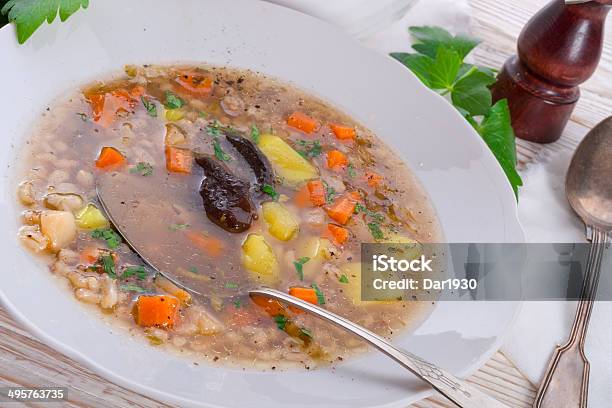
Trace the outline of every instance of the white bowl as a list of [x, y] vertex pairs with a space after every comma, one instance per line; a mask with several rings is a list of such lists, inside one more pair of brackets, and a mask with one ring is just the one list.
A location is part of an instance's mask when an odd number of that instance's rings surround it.
[[331, 1], [327, 0], [265, 0], [294, 9], [325, 20], [339, 26], [348, 33], [358, 38], [364, 38], [390, 26], [390, 25], [404, 17], [406, 13], [418, 0], [335, 0]]
[[[36, 337], [115, 383], [179, 406], [234, 407], [403, 407], [431, 393], [419, 380], [376, 352], [340, 364], [335, 370], [323, 369], [311, 372], [259, 373], [217, 366], [199, 365], [136, 341], [93, 315], [51, 280], [50, 273], [19, 246], [15, 238], [18, 226], [14, 176], [11, 170], [17, 153], [39, 115], [57, 97], [90, 80], [131, 63], [205, 62], [254, 69], [291, 82], [336, 104], [371, 128], [403, 157], [421, 181], [435, 205], [446, 236], [450, 242], [523, 242], [523, 237], [516, 215], [516, 201], [502, 170], [480, 137], [445, 100], [425, 88], [408, 70], [389, 58], [367, 50], [340, 30], [311, 17], [269, 3], [246, 0], [184, 0], [179, 3], [162, 0], [109, 0], [92, 2], [89, 10], [79, 12], [64, 24], [43, 27], [26, 45], [18, 46], [11, 26], [0, 30], [0, 49], [3, 56], [3, 94], [0, 100], [4, 146], [0, 153], [0, 166], [7, 168], [0, 182], [0, 255], [5, 259], [0, 284], [0, 299], [5, 308]], [[518, 303], [452, 303], [442, 303], [413, 335], [398, 338], [397, 343], [459, 375], [468, 375], [485, 362], [497, 349], [518, 308]]]

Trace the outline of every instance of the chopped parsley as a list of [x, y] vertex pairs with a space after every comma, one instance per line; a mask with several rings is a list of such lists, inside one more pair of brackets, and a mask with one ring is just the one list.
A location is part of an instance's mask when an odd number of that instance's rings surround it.
[[363, 213], [370, 217], [371, 218], [376, 222], [378, 223], [382, 223], [385, 219], [384, 215], [370, 210], [367, 207], [360, 203], [357, 203], [357, 204], [354, 211], [355, 214]]
[[261, 191], [268, 195], [275, 201], [277, 201], [280, 194], [275, 190], [274, 186], [268, 184], [264, 184], [261, 188]]
[[124, 291], [133, 292], [142, 293], [146, 291], [145, 289], [137, 285], [133, 284], [122, 284], [124, 285], [120, 285], [120, 289]]
[[124, 269], [122, 276], [123, 280], [133, 276], [136, 276], [137, 280], [142, 280], [146, 279], [147, 275], [148, 275], [146, 269], [142, 266], [131, 266]]
[[239, 285], [235, 283], [231, 282], [227, 282], [225, 285], [225, 288], [231, 289], [235, 289], [239, 287]]
[[211, 136], [216, 137], [214, 138], [221, 136], [221, 127], [218, 121], [214, 120], [212, 124], [208, 125], [206, 128], [207, 133]]
[[242, 304], [240, 299], [238, 299], [232, 303], [234, 304], [234, 305], [236, 309], [239, 309], [240, 308]]
[[300, 328], [300, 335], [304, 336], [308, 338], [312, 339], [313, 337], [311, 330], [310, 330], [306, 328]]
[[348, 168], [348, 173], [349, 177], [353, 178], [356, 177], [356, 172], [354, 167], [353, 164], [349, 163]]
[[222, 150], [221, 146], [219, 141], [215, 138], [213, 142], [214, 153], [217, 159], [223, 161], [230, 161], [231, 157], [226, 153]]
[[167, 228], [172, 231], [177, 231], [186, 229], [190, 227], [190, 224], [186, 223], [181, 223], [183, 224], [172, 224]]
[[339, 282], [341, 283], [348, 284], [349, 282], [349, 281], [348, 277], [344, 274], [342, 274], [339, 278]]
[[257, 126], [253, 124], [251, 127], [251, 131], [250, 134], [252, 141], [256, 144], [260, 143], [259, 142], [260, 136], [260, 132]]
[[317, 297], [317, 303], [320, 305], [325, 305], [326, 302], [325, 299], [324, 295], [317, 285], [314, 283], [312, 283], [311, 287], [314, 289]]
[[116, 279], [116, 269], [113, 257], [110, 255], [104, 255], [100, 257], [99, 261], [102, 267], [104, 272], [108, 274], [111, 278]]
[[189, 271], [196, 274], [199, 273], [198, 269], [194, 266], [193, 266], [189, 268]]
[[167, 109], [178, 109], [185, 105], [185, 102], [179, 97], [170, 91], [166, 91], [165, 95], [166, 99], [166, 101], [164, 105]]
[[138, 162], [136, 166], [131, 169], [130, 168], [130, 173], [138, 173], [145, 177], [153, 174], [153, 167], [150, 163], [146, 162]]
[[288, 320], [286, 316], [282, 315], [277, 315], [273, 317], [276, 324], [279, 329], [284, 331], [288, 322]]
[[331, 204], [333, 201], [336, 195], [336, 192], [334, 188], [330, 186], [325, 182], [324, 181], [325, 194], [326, 202], [327, 204]]
[[157, 117], [157, 108], [155, 104], [143, 96], [141, 96], [141, 99], [142, 103], [146, 110], [149, 116], [153, 117]]
[[319, 141], [317, 140], [310, 142], [304, 140], [300, 140], [296, 143], [303, 148], [297, 152], [303, 157], [306, 158], [313, 158], [319, 156], [322, 152], [322, 147]]
[[377, 240], [380, 240], [384, 238], [384, 234], [381, 229], [378, 223], [374, 222], [370, 222], [372, 223], [368, 223], [368, 227], [373, 238]]
[[294, 265], [299, 278], [303, 281], [304, 279], [303, 267], [306, 263], [310, 261], [310, 257], [302, 257], [292, 263], [294, 264]]
[[97, 229], [93, 230], [90, 234], [92, 238], [97, 239], [101, 239], [106, 241], [107, 246], [111, 249], [115, 249], [120, 245], [122, 241], [120, 236], [116, 232], [109, 228], [102, 229]]

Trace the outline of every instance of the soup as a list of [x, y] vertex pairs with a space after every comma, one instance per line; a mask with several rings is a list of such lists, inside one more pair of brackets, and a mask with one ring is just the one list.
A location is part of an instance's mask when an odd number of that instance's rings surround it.
[[[341, 360], [365, 348], [363, 343], [311, 316], [269, 299], [248, 297], [249, 289], [267, 285], [324, 307], [387, 337], [417, 325], [431, 307], [431, 302], [363, 302], [360, 295], [360, 244], [366, 242], [439, 242], [439, 227], [427, 197], [406, 167], [375, 135], [345, 114], [326, 103], [291, 86], [255, 73], [211, 66], [128, 66], [123, 74], [90, 85], [47, 109], [23, 152], [21, 163], [24, 167], [17, 194], [24, 208], [19, 238], [26, 248], [48, 259], [51, 272], [68, 283], [75, 298], [94, 307], [152, 344], [201, 358], [260, 368], [278, 368], [296, 364], [309, 368]], [[108, 216], [131, 242], [123, 242]], [[163, 273], [157, 275], [143, 259]]]

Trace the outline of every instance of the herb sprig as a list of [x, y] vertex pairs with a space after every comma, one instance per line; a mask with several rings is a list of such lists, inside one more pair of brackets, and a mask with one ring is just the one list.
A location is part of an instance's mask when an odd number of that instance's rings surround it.
[[465, 63], [464, 59], [481, 41], [465, 36], [454, 36], [440, 27], [425, 27], [410, 27], [410, 32], [416, 41], [412, 48], [418, 53], [394, 53], [390, 55], [406, 66], [420, 79], [423, 84], [443, 95], [447, 95], [454, 106], [479, 133], [501, 165], [515, 193], [518, 198], [518, 189], [522, 184], [522, 180], [516, 169], [517, 160], [516, 155], [515, 135], [511, 125], [511, 118], [507, 100], [501, 100], [493, 104], [490, 86], [496, 82], [496, 72], [491, 69]]
[[46, 21], [50, 24], [54, 21], [57, 16], [59, 10], [60, 21], [65, 21], [81, 8], [86, 9], [89, 5], [89, 0], [10, 0], [5, 3], [0, 12], [8, 17], [8, 21], [16, 23], [17, 38], [19, 43], [22, 44]]
[[304, 279], [304, 275], [303, 268], [306, 263], [310, 261], [310, 257], [302, 257], [297, 260], [293, 262], [295, 268], [298, 276], [301, 281], [305, 280]]
[[97, 239], [101, 239], [105, 241], [107, 245], [111, 249], [115, 249], [121, 244], [122, 240], [120, 236], [116, 232], [109, 228], [102, 229], [97, 229], [93, 230], [90, 234], [92, 238]]

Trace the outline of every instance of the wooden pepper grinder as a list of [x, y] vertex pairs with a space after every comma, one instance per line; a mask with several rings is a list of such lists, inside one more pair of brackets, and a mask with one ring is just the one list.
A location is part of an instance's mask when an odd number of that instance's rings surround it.
[[571, 0], [553, 0], [530, 20], [522, 31], [518, 41], [518, 55], [512, 57], [505, 63], [493, 88], [493, 97], [495, 101], [505, 98], [509, 101], [513, 126], [518, 137], [530, 141], [541, 143], [555, 142], [561, 135], [580, 96], [580, 90], [578, 86], [592, 76], [598, 65], [602, 51], [605, 20], [612, 4], [612, 0], [595, 0], [591, 1]]

